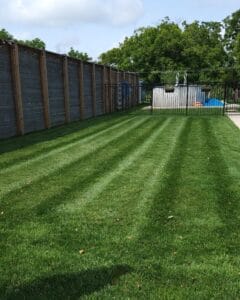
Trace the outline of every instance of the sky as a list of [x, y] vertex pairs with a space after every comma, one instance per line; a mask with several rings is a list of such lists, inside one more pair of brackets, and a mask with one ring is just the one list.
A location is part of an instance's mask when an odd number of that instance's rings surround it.
[[134, 0], [1, 0], [0, 21], [0, 28], [4, 28], [12, 34], [18, 39], [31, 39], [38, 37], [46, 43], [47, 50], [59, 53], [67, 53], [71, 47], [80, 51], [87, 52], [92, 59], [97, 59], [101, 53], [119, 45], [126, 36], [131, 36], [134, 30], [140, 27], [158, 24], [164, 17], [168, 16], [172, 20], [180, 24], [184, 20], [191, 22], [195, 20], [206, 21], [220, 21], [233, 12], [240, 8], [240, 0]]

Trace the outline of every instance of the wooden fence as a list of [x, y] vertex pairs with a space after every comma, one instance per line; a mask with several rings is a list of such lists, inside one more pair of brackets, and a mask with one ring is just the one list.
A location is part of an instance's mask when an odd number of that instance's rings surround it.
[[119, 94], [119, 88], [123, 82], [132, 86], [128, 101], [128, 108], [137, 105], [138, 101], [138, 76], [136, 73], [124, 72], [105, 66], [93, 63], [88, 63], [62, 55], [50, 52], [3, 41], [0, 41], [0, 138], [5, 138], [17, 135], [22, 135], [26, 133], [49, 128], [74, 121], [81, 120], [113, 112], [124, 105], [120, 103], [122, 98]]

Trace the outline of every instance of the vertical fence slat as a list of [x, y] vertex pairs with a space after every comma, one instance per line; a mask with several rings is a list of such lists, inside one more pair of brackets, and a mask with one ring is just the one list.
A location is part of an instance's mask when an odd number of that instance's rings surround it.
[[138, 105], [139, 101], [138, 88], [138, 80], [136, 72], [134, 75], [135, 89], [135, 96], [136, 98], [135, 105]]
[[139, 103], [139, 99], [140, 101], [139, 97], [140, 99], [139, 90], [139, 79], [137, 73], [135, 73], [135, 77], [136, 87], [136, 105], [140, 104]]
[[186, 99], [186, 115], [188, 115], [188, 111], [189, 101], [189, 85], [187, 80], [187, 84]]
[[94, 62], [92, 65], [92, 105], [93, 117], [97, 116], [96, 115], [96, 68]]
[[226, 105], [227, 91], [227, 87], [225, 82], [224, 85], [224, 100], [223, 111], [223, 115], [225, 115]]
[[[116, 81], [116, 94], [117, 100], [116, 98], [117, 103], [117, 107], [118, 111], [120, 109], [119, 104], [119, 96], [120, 82], [120, 77], [119, 70], [117, 70]], [[121, 107], [122, 109], [122, 104]]]
[[46, 58], [46, 54], [45, 50], [42, 50], [40, 53], [40, 72], [41, 88], [43, 103], [44, 120], [45, 124], [45, 128], [47, 128], [47, 129], [51, 127], [50, 113], [49, 106], [49, 97], [48, 84], [47, 69]]
[[65, 117], [65, 122], [68, 123], [70, 122], [70, 117], [69, 100], [69, 83], [68, 66], [68, 60], [67, 56], [64, 56], [63, 63], [63, 70], [64, 88], [64, 99]]
[[102, 92], [103, 106], [103, 110], [104, 114], [107, 113], [106, 98], [106, 68], [107, 67], [103, 66], [102, 71]]
[[11, 53], [11, 67], [12, 77], [14, 92], [15, 109], [16, 115], [16, 120], [17, 134], [19, 135], [23, 135], [24, 133], [24, 125], [23, 106], [22, 101], [21, 86], [21, 82], [19, 66], [19, 53], [18, 46], [17, 44], [13, 44], [10, 49]]
[[112, 70], [110, 66], [109, 71], [109, 111], [111, 114], [112, 110]]
[[131, 102], [130, 87], [130, 83], [129, 72], [126, 72], [125, 77], [126, 75], [126, 81], [127, 81], [129, 86], [128, 101], [127, 100], [128, 104], [128, 108], [131, 108]]
[[109, 103], [109, 97], [110, 93], [109, 86], [109, 69], [110, 68], [106, 67], [106, 83], [105, 87], [106, 93], [106, 113], [109, 113], [110, 112]]
[[80, 97], [79, 101], [80, 111], [80, 120], [83, 120], [84, 118], [84, 84], [83, 80], [84, 82], [83, 61], [80, 61], [79, 68], [79, 81]]
[[131, 99], [130, 97], [131, 101], [130, 99], [131, 105], [132, 108], [134, 105], [134, 94], [133, 79], [133, 74], [129, 72], [129, 79], [131, 90]]

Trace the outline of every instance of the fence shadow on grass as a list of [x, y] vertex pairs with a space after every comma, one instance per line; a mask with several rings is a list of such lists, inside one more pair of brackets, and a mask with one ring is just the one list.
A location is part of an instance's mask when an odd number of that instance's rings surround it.
[[104, 267], [97, 269], [91, 270], [87, 270], [82, 272], [69, 274], [63, 274], [55, 275], [51, 277], [43, 278], [33, 282], [28, 285], [24, 285], [19, 287], [12, 292], [6, 295], [4, 299], [12, 300], [13, 299], [23, 299], [27, 300], [33, 299], [37, 300], [44, 299], [57, 299], [59, 300], [64, 299], [69, 299], [73, 300], [78, 299], [83, 296], [91, 294], [102, 289], [108, 285], [117, 285], [119, 278], [124, 275], [131, 272], [132, 270], [129, 266], [125, 265], [117, 265], [108, 268]]
[[[105, 115], [94, 118], [89, 119], [82, 121], [77, 121], [67, 125], [62, 125], [46, 130], [45, 129], [40, 131], [27, 134], [23, 136], [13, 137], [6, 139], [0, 139], [0, 154], [13, 151], [30, 146], [40, 143], [50, 141], [73, 133], [86, 128], [100, 124], [104, 121], [109, 121], [111, 124], [111, 120], [116, 120], [121, 118], [125, 114], [119, 113], [115, 113], [110, 115]], [[96, 129], [97, 132], [100, 129]]]

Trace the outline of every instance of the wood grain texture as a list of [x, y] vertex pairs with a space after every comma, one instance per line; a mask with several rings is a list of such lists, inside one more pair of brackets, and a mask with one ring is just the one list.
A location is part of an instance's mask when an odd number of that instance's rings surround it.
[[15, 110], [16, 116], [16, 120], [17, 134], [19, 135], [23, 135], [24, 133], [24, 123], [23, 108], [22, 99], [21, 86], [21, 82], [19, 66], [19, 54], [18, 45], [14, 44], [10, 46], [11, 56], [11, 67], [13, 86], [14, 92]]

